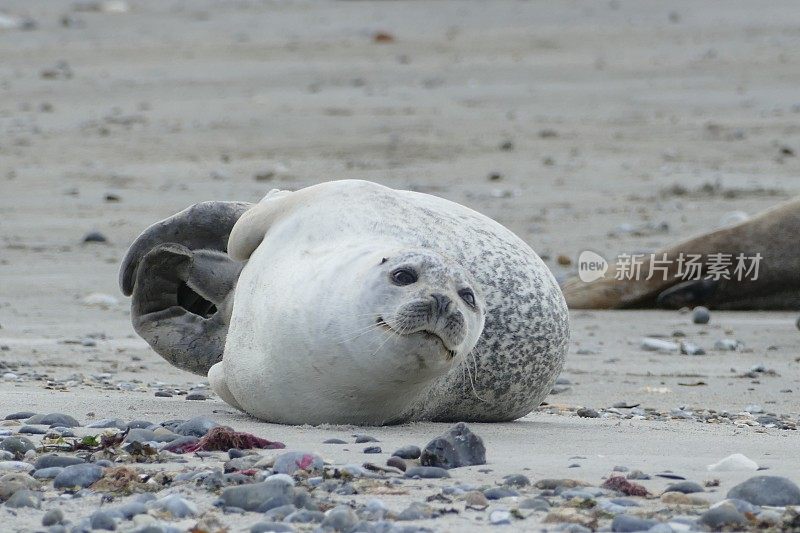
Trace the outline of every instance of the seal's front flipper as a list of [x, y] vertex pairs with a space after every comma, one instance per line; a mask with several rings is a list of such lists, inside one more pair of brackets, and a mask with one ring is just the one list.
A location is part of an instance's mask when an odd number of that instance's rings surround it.
[[132, 320], [135, 330], [161, 355], [175, 366], [200, 375], [206, 375], [211, 367], [221, 359], [226, 339], [236, 282], [244, 264], [233, 260], [227, 254], [227, 241], [234, 224], [252, 204], [240, 202], [205, 202], [193, 206], [165, 220], [152, 225], [139, 236], [129, 249], [120, 269], [120, 283], [123, 293], [132, 296]]
[[707, 280], [692, 280], [683, 282], [669, 288], [658, 295], [656, 299], [656, 305], [663, 308], [678, 309], [684, 307], [694, 307], [700, 305], [708, 305], [712, 303], [715, 294], [720, 287], [722, 281], [709, 279]]

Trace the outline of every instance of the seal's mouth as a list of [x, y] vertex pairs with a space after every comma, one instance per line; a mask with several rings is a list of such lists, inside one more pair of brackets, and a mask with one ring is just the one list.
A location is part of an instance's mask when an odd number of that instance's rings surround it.
[[457, 352], [449, 348], [444, 340], [440, 335], [433, 331], [426, 329], [408, 333], [401, 333], [388, 324], [383, 318], [379, 316], [376, 321], [376, 324], [385, 329], [393, 332], [399, 335], [406, 336], [419, 335], [428, 340], [438, 342], [446, 353], [448, 359], [452, 359], [456, 357]]

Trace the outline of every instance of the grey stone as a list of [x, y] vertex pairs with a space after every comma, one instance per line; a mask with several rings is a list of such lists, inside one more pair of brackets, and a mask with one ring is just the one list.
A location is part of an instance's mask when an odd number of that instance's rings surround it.
[[103, 476], [103, 469], [97, 465], [85, 463], [85, 464], [72, 465], [64, 468], [54, 479], [54, 487], [57, 489], [85, 488], [97, 481]]
[[91, 428], [98, 428], [103, 429], [110, 428], [114, 428], [123, 430], [128, 428], [128, 425], [121, 419], [102, 419], [88, 424], [84, 427]]
[[725, 527], [731, 527], [744, 526], [747, 522], [747, 518], [732, 505], [728, 503], [723, 503], [708, 510], [702, 514], [698, 520], [701, 523], [715, 530]]
[[382, 453], [382, 451], [381, 447], [377, 446], [369, 446], [371, 447], [367, 447], [362, 451], [366, 454], [378, 454]]
[[406, 521], [427, 519], [433, 517], [433, 509], [429, 506], [420, 502], [413, 502], [397, 516], [397, 521]]
[[509, 497], [519, 496], [519, 492], [506, 488], [508, 487], [495, 487], [483, 491], [484, 496], [489, 500], [497, 500]]
[[671, 484], [668, 486], [666, 490], [672, 492], [679, 492], [685, 494], [690, 494], [694, 493], [705, 492], [704, 488], [699, 484], [695, 482], [689, 481], [682, 481], [682, 482]]
[[30, 418], [36, 415], [37, 413], [27, 411], [18, 412], [12, 413], [6, 416], [4, 420], [25, 420]]
[[732, 488], [727, 494], [728, 498], [744, 500], [755, 505], [768, 506], [779, 506], [800, 505], [800, 488], [793, 482], [785, 477], [773, 476], [756, 476]]
[[99, 509], [90, 516], [91, 529], [112, 531], [116, 529], [116, 522], [110, 514]]
[[80, 423], [74, 418], [72, 416], [61, 413], [51, 413], [47, 414], [43, 414], [35, 415], [25, 421], [27, 424], [42, 425], [47, 425], [53, 427], [57, 426], [70, 428], [75, 427], [79, 427]]
[[26, 489], [19, 489], [5, 502], [6, 507], [11, 508], [33, 507], [38, 509], [41, 504], [41, 495], [37, 492]]
[[16, 456], [21, 456], [30, 450], [35, 450], [36, 447], [33, 442], [25, 437], [13, 436], [5, 439], [0, 442], [0, 450], [4, 450], [12, 453]]
[[42, 525], [46, 527], [52, 526], [63, 522], [64, 518], [63, 512], [59, 509], [51, 509], [44, 514], [42, 518]]
[[37, 469], [33, 474], [34, 479], [54, 479], [62, 470], [63, 472], [64, 467], [50, 467], [49, 468]]
[[411, 459], [409, 460], [418, 459], [421, 455], [421, 450], [418, 446], [412, 445], [406, 445], [396, 450], [392, 455], [404, 459]]
[[577, 410], [576, 413], [579, 417], [586, 418], [599, 418], [600, 414], [595, 410], [590, 408], [582, 407]]
[[420, 461], [423, 466], [438, 467], [448, 469], [476, 465], [486, 464], [486, 451], [482, 439], [470, 431], [466, 424], [458, 423], [443, 435], [431, 441], [423, 450]]
[[264, 519], [270, 521], [279, 522], [284, 520], [288, 516], [294, 512], [298, 510], [296, 506], [292, 504], [287, 504], [271, 509], [264, 513]]
[[524, 509], [530, 509], [536, 511], [549, 511], [550, 507], [551, 507], [548, 501], [542, 498], [528, 498], [519, 502], [519, 508]]
[[311, 472], [318, 472], [323, 469], [324, 463], [323, 458], [313, 452], [293, 451], [283, 453], [277, 456], [273, 465], [273, 470], [275, 473], [292, 475], [296, 470], [305, 470]]
[[402, 471], [406, 471], [407, 466], [404, 460], [396, 456], [391, 456], [387, 461], [387, 466], [393, 467], [398, 469]]
[[358, 516], [348, 507], [344, 506], [340, 506], [325, 512], [325, 517], [320, 526], [325, 529], [331, 529], [338, 532], [349, 532], [358, 522]]
[[415, 467], [417, 466], [406, 469], [405, 474], [405, 478], [413, 478], [417, 477], [425, 479], [440, 478], [449, 478], [450, 475], [447, 470], [439, 467], [425, 466]]
[[654, 520], [649, 520], [625, 514], [619, 514], [612, 520], [611, 528], [613, 532], [629, 533], [634, 532], [647, 531], [658, 523]]
[[173, 517], [178, 518], [194, 517], [199, 513], [196, 505], [177, 494], [170, 494], [151, 503], [152, 507], [169, 512]]
[[43, 435], [47, 433], [47, 429], [31, 425], [27, 425], [20, 427], [18, 433], [22, 434], [26, 434]]
[[187, 436], [202, 437], [206, 435], [210, 429], [211, 429], [220, 425], [216, 422], [206, 417], [200, 416], [191, 419], [176, 426], [173, 430], [176, 433], [180, 435]]
[[508, 475], [503, 477], [503, 484], [505, 485], [517, 487], [525, 487], [531, 485], [530, 480], [527, 476], [520, 474], [514, 474]]
[[291, 503], [293, 498], [294, 492], [293, 484], [288, 480], [276, 477], [272, 477], [263, 482], [240, 486], [230, 487], [223, 490], [221, 497], [226, 506], [231, 507], [237, 507], [249, 511], [254, 511], [259, 510], [265, 503], [281, 501], [284, 502], [276, 505], [269, 508], [273, 508]]
[[53, 454], [41, 456], [35, 461], [34, 465], [37, 470], [54, 467], [65, 467], [77, 464], [85, 464], [84, 460], [78, 457], [62, 456]]
[[312, 523], [320, 523], [324, 520], [325, 516], [322, 512], [303, 509], [301, 509], [287, 516], [284, 521], [288, 523], [301, 523], [305, 524]]
[[355, 438], [355, 443], [359, 443], [380, 442], [375, 438], [371, 436], [363, 434], [357, 434], [353, 435]]
[[698, 324], [705, 324], [709, 323], [710, 319], [710, 313], [709, 309], [703, 306], [698, 306], [693, 309], [692, 314], [692, 319], [693, 323]]
[[275, 533], [293, 532], [294, 530], [292, 527], [286, 524], [274, 522], [260, 522], [253, 525], [250, 529], [250, 533], [268, 533], [277, 532]]
[[323, 440], [323, 444], [346, 444], [347, 442], [341, 439], [335, 438], [331, 438], [324, 441]]

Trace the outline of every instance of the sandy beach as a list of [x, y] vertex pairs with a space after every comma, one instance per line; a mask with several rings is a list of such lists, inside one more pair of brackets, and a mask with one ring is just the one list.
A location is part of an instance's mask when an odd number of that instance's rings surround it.
[[[272, 188], [295, 189], [332, 179], [356, 178], [442, 196], [476, 209], [509, 227], [535, 249], [560, 281], [575, 273], [576, 257], [588, 248], [611, 260], [619, 253], [646, 251], [719, 226], [735, 212], [753, 214], [800, 193], [800, 45], [800, 12], [794, 2], [690, 1], [440, 2], [135, 1], [103, 3], [7, 0], [1, 14], [35, 20], [35, 28], [0, 28], [0, 372], [0, 419], [13, 412], [68, 413], [83, 423], [73, 431], [80, 436], [99, 432], [82, 426], [100, 419], [163, 421], [201, 417], [320, 455], [332, 465], [386, 462], [393, 450], [408, 443], [423, 447], [451, 425], [428, 423], [376, 428], [286, 426], [267, 424], [237, 412], [212, 394], [200, 401], [154, 396], [156, 390], [185, 391], [203, 387], [203, 379], [171, 367], [134, 334], [128, 302], [117, 287], [118, 266], [129, 244], [146, 226], [203, 199], [257, 201]], [[359, 506], [378, 496], [394, 514], [453, 485], [496, 486], [509, 474], [523, 474], [532, 480], [575, 479], [599, 488], [617, 466], [645, 472], [652, 479], [639, 481], [653, 496], [636, 509], [646, 518], [701, 514], [754, 471], [709, 472], [706, 467], [734, 453], [744, 454], [770, 474], [799, 482], [800, 341], [795, 312], [712, 312], [709, 325], [694, 325], [689, 314], [672, 311], [574, 311], [570, 352], [560, 382], [541, 408], [514, 423], [469, 425], [486, 444], [487, 465], [452, 469], [450, 479], [406, 480], [401, 484], [365, 479], [356, 494], [330, 495], [331, 504]], [[481, 510], [467, 508], [458, 493], [427, 501], [443, 515], [401, 523], [438, 531], [468, 531], [489, 528], [493, 511], [510, 511], [543, 489], [528, 487]], [[43, 484], [41, 508], [0, 508], [2, 530], [39, 532], [45, 511], [58, 506], [74, 526], [102, 505], [99, 492], [65, 498], [51, 485]], [[181, 493], [197, 503], [197, 516], [178, 518], [151, 511], [152, 519], [185, 530], [204, 520], [232, 531], [246, 531], [262, 519], [258, 513], [227, 513], [212, 504], [220, 494], [177, 483], [156, 494]], [[705, 486], [701, 503], [679, 507], [658, 497], [673, 480], [656, 475], [667, 471]], [[566, 520], [547, 519], [554, 511], [518, 511], [501, 529], [531, 532]], [[643, 337], [689, 340], [707, 351], [696, 356], [642, 350]], [[145, 469], [221, 468], [226, 453], [137, 467]], [[351, 435], [364, 432], [378, 439], [383, 453], [366, 456]], [[613, 512], [582, 524], [590, 529], [609, 527]], [[116, 524], [122, 531], [149, 524], [142, 518]], [[721, 339], [740, 341], [737, 350], [715, 349]], [[82, 242], [89, 232], [100, 232], [107, 242]], [[580, 407], [597, 410], [597, 419], [577, 416]], [[328, 438], [342, 438], [348, 445], [324, 445]], [[0, 430], [17, 431], [18, 423], [6, 421]]]

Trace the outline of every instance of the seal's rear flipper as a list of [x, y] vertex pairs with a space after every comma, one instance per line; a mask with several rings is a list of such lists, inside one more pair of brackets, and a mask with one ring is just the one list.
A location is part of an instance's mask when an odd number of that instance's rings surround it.
[[656, 303], [657, 307], [676, 309], [684, 307], [694, 307], [700, 305], [709, 305], [713, 300], [715, 294], [721, 284], [720, 280], [696, 280], [686, 281], [673, 286], [659, 294], [656, 299]]
[[191, 207], [150, 227], [139, 236], [128, 251], [120, 269], [120, 283], [123, 293], [132, 296], [132, 321], [134, 328], [154, 350], [175, 366], [205, 376], [211, 367], [222, 358], [232, 306], [234, 289], [244, 263], [232, 260], [227, 254], [227, 241], [234, 224], [252, 204], [240, 202], [205, 202]]

